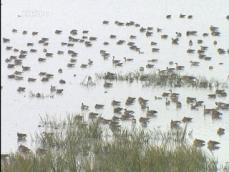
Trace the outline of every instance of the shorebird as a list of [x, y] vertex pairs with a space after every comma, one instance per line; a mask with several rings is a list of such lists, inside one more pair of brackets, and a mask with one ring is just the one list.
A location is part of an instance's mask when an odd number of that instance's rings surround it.
[[192, 67], [193, 66], [199, 66], [200, 62], [196, 61], [190, 61]]
[[192, 15], [187, 15], [189, 16], [186, 18], [191, 19], [194, 17]]
[[139, 104], [145, 104], [150, 100], [145, 99], [141, 97], [139, 97], [138, 100]]
[[123, 108], [119, 107], [115, 107], [117, 108], [114, 108], [113, 112], [115, 113], [120, 114]]
[[65, 80], [61, 79], [59, 81], [60, 84], [65, 84], [67, 82]]
[[98, 113], [90, 112], [89, 114], [89, 118], [92, 119], [96, 118], [99, 114]]
[[25, 87], [18, 87], [17, 91], [20, 92], [24, 92], [25, 91]]
[[149, 110], [149, 107], [147, 105], [147, 109], [146, 116], [149, 117], [156, 117], [156, 113], [159, 113], [155, 110]]
[[105, 87], [103, 88], [111, 88], [113, 85], [113, 83], [105, 81], [103, 86]]
[[37, 148], [36, 150], [36, 154], [39, 155], [43, 155], [47, 153], [47, 150], [42, 148]]
[[168, 19], [171, 19], [172, 16], [170, 15], [166, 15], [167, 20]]
[[121, 102], [119, 101], [113, 100], [111, 104], [113, 106], [120, 106]]
[[216, 145], [221, 144], [219, 142], [211, 140], [209, 140], [208, 143], [208, 149], [211, 150], [219, 149], [219, 146]]
[[61, 34], [62, 32], [62, 30], [55, 30], [55, 34]]
[[25, 29], [22, 33], [24, 35], [26, 35], [28, 33]]
[[183, 117], [182, 122], [187, 123], [191, 122], [192, 120], [192, 118], [188, 117]]
[[56, 93], [58, 94], [62, 94], [63, 93], [63, 89], [56, 89]]
[[166, 100], [165, 105], [168, 106], [170, 105], [170, 102], [166, 96]]
[[38, 35], [38, 32], [32, 32], [32, 34], [33, 36]]
[[59, 55], [65, 54], [64, 53], [64, 51], [62, 51], [58, 50], [57, 53]]
[[28, 78], [28, 82], [35, 82], [36, 80], [36, 78]]
[[22, 133], [17, 133], [17, 135], [18, 141], [22, 141], [26, 139], [27, 135], [28, 134]]
[[181, 18], [185, 18], [186, 15], [182, 14], [180, 14], [179, 17]]
[[109, 24], [109, 21], [105, 20], [101, 23], [105, 24]]
[[18, 148], [18, 152], [21, 153], [27, 154], [31, 152], [31, 150], [27, 147], [23, 145], [20, 145]]
[[94, 62], [90, 59], [88, 59], [88, 65], [92, 65], [93, 63]]
[[145, 117], [140, 117], [139, 120], [140, 124], [141, 123], [147, 124], [149, 122], [149, 118]]
[[154, 66], [154, 64], [148, 64], [147, 63], [146, 68], [153, 68]]
[[176, 101], [176, 108], [179, 109], [182, 107], [182, 103], [180, 101]]
[[186, 97], [186, 101], [189, 105], [189, 103], [193, 103], [196, 102], [196, 98], [194, 97]]
[[41, 62], [45, 62], [47, 60], [44, 58], [38, 58], [38, 61]]
[[70, 34], [73, 35], [77, 35], [77, 31], [78, 30], [74, 29], [70, 31]]
[[124, 115], [129, 115], [127, 116], [134, 114], [134, 111], [130, 110], [124, 109]]
[[176, 64], [176, 70], [184, 70], [184, 66], [179, 66], [178, 63], [174, 63]]
[[208, 98], [216, 98], [216, 94], [208, 94]]
[[215, 109], [213, 109], [212, 112], [212, 119], [220, 119], [222, 114], [222, 113], [218, 111]]
[[204, 114], [209, 114], [214, 110], [212, 109], [207, 109], [205, 105], [204, 106]]
[[28, 71], [32, 68], [27, 66], [26, 66], [22, 66], [22, 70], [24, 71]]
[[128, 97], [125, 104], [128, 106], [128, 105], [132, 105], [134, 102], [136, 98], [132, 97]]
[[181, 121], [175, 121], [171, 120], [170, 125], [171, 129], [175, 128], [174, 129], [180, 128], [179, 123], [180, 125]]
[[216, 105], [218, 109], [225, 110], [229, 110], [229, 103], [217, 102], [215, 102]]
[[13, 34], [14, 33], [17, 33], [17, 29], [12, 29]]
[[82, 111], [87, 110], [89, 110], [89, 106], [85, 105], [84, 104], [82, 101], [81, 105], [81, 109]]
[[225, 129], [223, 128], [218, 128], [217, 130], [217, 134], [220, 136], [225, 134]]
[[68, 63], [67, 66], [68, 67], [72, 68], [73, 67], [76, 65], [73, 63]]
[[124, 57], [125, 62], [129, 62], [134, 60], [132, 58], [128, 58]]
[[205, 141], [204, 140], [196, 139], [193, 141], [193, 145], [197, 147], [201, 147], [205, 145]]
[[104, 105], [100, 104], [96, 104], [95, 107], [95, 109], [103, 109], [104, 107]]

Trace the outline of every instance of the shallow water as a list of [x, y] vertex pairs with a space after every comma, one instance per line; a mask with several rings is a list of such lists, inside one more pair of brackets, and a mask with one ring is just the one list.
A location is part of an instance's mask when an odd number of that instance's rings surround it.
[[[95, 103], [105, 104], [105, 109], [99, 112], [106, 118], [111, 118], [113, 114], [111, 104], [113, 99], [122, 101], [122, 107], [128, 96], [137, 97], [141, 96], [149, 100], [149, 108], [158, 111], [158, 117], [150, 121], [149, 128], [155, 128], [168, 129], [170, 120], [180, 120], [185, 116], [193, 117], [193, 122], [189, 125], [188, 130], [193, 130], [193, 138], [199, 138], [205, 140], [216, 140], [220, 142], [220, 149], [212, 152], [221, 163], [229, 162], [229, 112], [224, 110], [222, 120], [213, 121], [210, 116], [203, 116], [203, 107], [198, 111], [191, 111], [189, 106], [184, 102], [181, 110], [176, 110], [175, 104], [165, 107], [165, 100], [154, 100], [154, 96], [160, 96], [164, 91], [168, 91], [170, 87], [162, 88], [154, 87], [142, 88], [142, 84], [138, 83], [129, 84], [125, 82], [115, 82], [112, 89], [103, 89], [103, 80], [96, 80], [94, 74], [108, 71], [127, 72], [138, 70], [140, 66], [145, 66], [148, 59], [157, 58], [158, 62], [153, 69], [147, 69], [146, 71], [164, 69], [169, 66], [168, 62], [173, 61], [185, 66], [185, 73], [197, 76], [204, 76], [209, 79], [213, 78], [228, 83], [229, 67], [229, 54], [221, 55], [217, 54], [217, 48], [229, 49], [229, 22], [226, 18], [229, 10], [229, 1], [225, 0], [219, 1], [202, 1], [194, 0], [185, 2], [180, 0], [153, 1], [147, 0], [143, 2], [139, 0], [132, 1], [128, 0], [122, 1], [103, 0], [95, 2], [90, 0], [82, 1], [77, 0], [45, 1], [32, 1], [26, 0], [18, 1], [8, 0], [2, 2], [2, 36], [12, 39], [9, 45], [19, 49], [30, 50], [26, 46], [26, 42], [34, 42], [38, 53], [29, 53], [22, 65], [31, 66], [31, 71], [23, 74], [26, 79], [19, 81], [9, 80], [6, 76], [22, 68], [8, 69], [4, 59], [16, 53], [4, 50], [7, 44], [1, 44], [3, 52], [1, 56], [2, 84], [2, 152], [16, 151], [17, 145], [16, 132], [23, 132], [32, 134], [37, 131], [37, 126], [41, 116], [48, 114], [63, 117], [69, 114], [80, 112], [81, 101], [90, 106], [90, 111], [95, 111], [94, 107]], [[98, 41], [94, 42], [92, 47], [87, 48], [81, 44], [76, 43], [72, 49], [78, 53], [76, 67], [71, 69], [66, 66], [70, 58], [67, 53], [68, 48], [60, 45], [62, 41], [66, 43], [71, 29], [77, 29], [80, 36], [82, 30], [89, 30], [89, 35], [98, 37]], [[204, 101], [207, 108], [214, 107], [217, 100], [229, 103], [229, 97], [210, 100], [206, 96], [214, 91], [206, 89], [182, 88], [177, 88], [172, 91], [180, 93], [180, 101], [185, 102], [187, 96], [191, 96]], [[209, 46], [206, 55], [212, 57], [211, 61], [199, 60], [197, 54], [190, 55], [186, 53], [189, 39], [193, 40], [194, 44], [192, 48], [196, 49], [200, 46], [196, 44], [196, 39], [203, 39], [203, 45]], [[119, 27], [113, 24], [116, 20], [126, 22], [132, 20], [144, 26], [154, 26], [153, 37], [146, 37], [135, 27]], [[36, 42], [42, 37], [49, 37], [50, 43], [47, 48], [49, 52], [56, 53], [59, 49], [65, 51], [65, 55], [55, 55], [44, 63], [38, 63], [37, 58], [44, 56], [43, 47]], [[63, 95], [43, 99], [29, 98], [30, 91], [48, 94], [51, 84], [64, 89]], [[116, 45], [117, 40], [121, 39], [131, 41], [128, 37], [132, 34], [137, 36], [136, 45], [140, 47], [144, 54], [139, 54], [131, 50], [125, 45]], [[41, 70], [54, 74], [54, 79], [47, 83], [42, 83], [39, 79], [34, 83], [28, 83], [26, 78], [31, 77], [39, 78], [38, 74]], [[134, 58], [134, 62], [123, 63], [123, 67], [112, 67], [112, 55], [123, 61], [123, 57]], [[209, 29], [211, 25], [218, 26], [221, 33], [221, 37], [201, 37], [204, 32], [210, 33]], [[97, 86], [87, 88], [79, 84], [90, 74]], [[135, 111], [136, 119], [144, 115], [137, 101], [133, 106], [127, 108]], [[183, 32], [179, 45], [171, 45], [171, 38], [176, 36], [175, 32]], [[90, 57], [95, 63], [87, 69], [80, 69], [80, 63], [86, 63]], [[185, 37], [186, 30], [198, 30], [198, 37]], [[159, 53], [152, 53], [150, 43], [152, 41], [158, 42]], [[111, 54], [110, 58], [104, 61], [99, 52], [102, 48]], [[155, 31], [157, 27], [162, 28], [162, 34], [168, 34], [170, 38], [161, 41], [160, 34]], [[179, 13], [193, 14], [193, 19], [179, 19]], [[216, 132], [219, 127], [226, 128], [225, 135], [219, 137]], [[16, 91], [19, 86], [25, 86], [27, 92], [20, 94]], [[189, 61], [200, 61], [200, 67], [191, 67]], [[53, 33], [56, 29], [64, 30], [60, 36]], [[117, 39], [112, 41], [109, 37], [111, 33], [117, 35]], [[102, 20], [110, 20], [110, 25], [102, 25]], [[63, 85], [58, 83], [59, 79], [65, 79], [67, 83]], [[39, 31], [38, 36], [32, 36], [31, 31]], [[171, 21], [164, 18], [168, 14], [172, 14]], [[22, 30], [28, 30], [28, 35], [21, 35]], [[58, 74], [58, 68], [63, 68], [63, 74]], [[12, 28], [18, 29], [18, 33], [11, 33]], [[104, 46], [103, 41], [111, 42], [109, 46]], [[211, 72], [207, 67], [211, 65], [215, 67]], [[212, 45], [214, 40], [219, 41], [217, 46]], [[221, 61], [224, 65], [218, 65]], [[229, 95], [229, 90], [225, 90]]]

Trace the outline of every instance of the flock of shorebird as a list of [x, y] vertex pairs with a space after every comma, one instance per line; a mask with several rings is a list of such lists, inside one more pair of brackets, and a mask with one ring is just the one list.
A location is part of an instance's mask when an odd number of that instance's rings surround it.
[[[34, 38], [38, 39], [38, 43], [41, 48], [42, 49], [36, 48], [36, 43], [33, 41], [26, 43], [27, 49], [21, 49], [12, 46], [12, 42], [10, 38], [3, 37], [3, 44], [5, 44], [5, 50], [12, 54], [4, 59], [10, 72], [15, 69], [14, 73], [8, 74], [8, 79], [12, 80], [21, 81], [25, 80], [23, 74], [31, 71], [34, 66], [27, 66], [23, 64], [24, 60], [32, 54], [39, 53], [39, 57], [31, 60], [37, 60], [40, 65], [57, 56], [69, 56], [69, 61], [65, 64], [67, 68], [75, 68], [79, 54], [74, 47], [77, 44], [81, 44], [88, 48], [93, 47], [98, 38], [94, 36], [90, 36], [89, 30], [80, 31], [76, 29], [71, 30], [66, 41], [60, 43], [61, 48], [56, 53], [48, 49], [50, 43], [50, 39], [46, 37], [39, 37], [40, 32], [34, 31], [30, 32], [25, 30], [21, 31], [12, 28], [12, 34], [20, 34], [26, 35], [31, 34]], [[200, 60], [196, 61], [190, 60], [190, 66], [200, 66], [202, 60], [207, 61], [211, 61], [212, 57], [207, 55], [208, 46], [204, 45], [204, 39], [207, 37], [211, 37], [215, 39], [212, 44], [219, 56], [220, 55], [229, 54], [229, 49], [218, 46], [219, 45], [216, 39], [221, 35], [219, 27], [210, 25], [208, 32], [200, 33], [195, 30], [187, 30], [185, 33], [181, 32], [176, 32], [174, 36], [163, 33], [163, 29], [150, 26], [145, 27], [133, 21], [126, 22], [115, 21], [114, 24], [120, 27], [134, 27], [144, 36], [148, 38], [159, 35], [160, 39], [170, 41], [172, 45], [179, 45], [179, 42], [182, 37], [186, 37], [188, 39], [187, 43], [189, 47], [186, 51], [187, 54], [196, 54]], [[116, 100], [112, 100], [113, 111], [115, 115], [110, 119], [106, 119], [102, 117], [96, 112], [91, 112], [88, 114], [91, 119], [97, 118], [102, 124], [108, 124], [113, 128], [119, 128], [120, 126], [119, 120], [130, 120], [134, 123], [137, 123], [134, 114], [136, 112], [126, 109], [137, 100], [142, 110], [145, 111], [145, 116], [139, 118], [139, 122], [145, 127], [150, 120], [158, 115], [158, 110], [150, 110], [148, 103], [150, 101], [141, 97], [128, 97], [125, 102], [126, 108], [121, 107], [121, 102]], [[215, 102], [216, 107], [209, 109], [204, 105], [204, 101], [198, 100], [194, 97], [186, 97], [186, 102], [190, 107], [191, 110], [198, 110], [202, 107], [204, 115], [210, 114], [213, 119], [220, 119], [223, 114], [220, 110], [229, 110], [229, 103], [221, 102]], [[107, 40], [102, 43], [105, 48], [115, 41], [117, 46], [128, 46], [129, 50], [137, 53], [138, 54], [144, 54], [144, 50], [138, 46], [134, 40], [137, 40], [138, 35], [132, 34], [129, 35], [129, 41], [121, 39], [117, 39], [120, 37], [112, 33], [109, 36], [109, 40]], [[104, 49], [100, 49], [99, 51], [103, 60], [108, 60], [112, 57], [111, 64], [115, 67], [122, 67], [130, 62], [134, 61], [134, 58], [122, 57], [121, 59], [116, 57]], [[171, 91], [165, 92], [159, 97], [155, 96], [155, 100], [161, 99], [165, 99], [165, 106], [169, 106], [173, 102], [178, 110], [182, 107], [182, 103], [179, 99], [179, 94]], [[30, 77], [26, 78], [27, 82], [31, 83], [40, 81], [43, 82], [49, 82], [55, 78], [54, 74], [43, 71], [38, 73], [38, 78]], [[67, 84], [67, 80], [61, 79], [59, 81], [59, 86], [50, 85], [50, 96], [53, 98], [55, 94], [63, 94], [64, 90], [60, 85]], [[173, 61], [168, 61], [168, 67], [164, 70], [158, 69], [159, 72], [164, 71], [170, 72], [175, 71], [183, 71], [185, 67]], [[171, 120], [170, 124], [171, 128], [179, 128], [181, 123], [190, 123], [193, 119], [189, 117], [184, 117], [179, 121], [175, 121]], [[143, 72], [147, 69], [155, 68], [155, 64], [160, 60], [155, 58], [147, 61], [146, 66], [139, 66], [139, 71]], [[227, 91], [223, 89], [217, 88], [214, 94], [209, 94], [208, 97], [212, 99], [219, 97], [227, 97]], [[152, 53], [155, 54], [160, 52], [159, 43], [151, 40], [149, 42]], [[207, 147], [211, 150], [217, 149], [219, 142], [210, 140]], [[93, 65], [93, 60], [89, 58], [87, 63], [83, 63], [78, 66], [81, 68], [87, 68]], [[205, 141], [196, 138], [193, 143], [196, 146], [200, 147], [204, 145]], [[190, 15], [180, 14], [178, 18], [191, 20], [194, 16]], [[21, 133], [17, 134], [19, 141], [25, 140], [27, 134]], [[217, 135], [223, 135], [226, 130], [220, 127], [217, 131]], [[39, 98], [45, 95], [41, 93], [31, 93], [31, 96]], [[89, 107], [82, 102], [81, 109], [83, 111], [89, 111]], [[95, 110], [103, 109], [105, 105], [99, 104], [95, 104]], [[20, 86], [16, 90], [21, 93], [26, 91], [26, 87]], [[19, 150], [23, 152], [29, 151], [25, 146], [20, 145]], [[56, 29], [54, 32], [57, 36], [63, 34], [64, 31]], [[64, 73], [64, 68], [57, 68], [58, 75]], [[105, 88], [111, 87], [112, 83], [107, 82], [103, 83]], [[112, 23], [109, 21], [105, 20], [101, 23], [106, 26]], [[166, 15], [166, 19], [169, 20], [174, 17], [171, 15]], [[214, 69], [213, 65], [209, 65], [209, 71]], [[88, 76], [88, 82], [92, 82], [92, 77]], [[80, 115], [75, 117], [81, 120], [84, 118]], [[62, 48], [67, 48], [67, 51], [63, 51]], [[225, 17], [229, 21], [229, 15]], [[224, 65], [221, 61], [218, 65]], [[175, 67], [169, 67], [175, 64]], [[75, 73], [72, 77], [76, 77]], [[196, 49], [193, 47], [199, 47]]]
[[[99, 113], [93, 112], [89, 112], [89, 119], [96, 119], [103, 124], [109, 124], [113, 128], [118, 128], [121, 126], [119, 122], [129, 120], [136, 124], [136, 119], [134, 115], [135, 112], [121, 107], [121, 101], [114, 100], [110, 103], [113, 107], [114, 116], [110, 119], [106, 119], [102, 117]], [[207, 109], [204, 104], [204, 101], [197, 100], [195, 97], [186, 97], [186, 103], [190, 106], [191, 110], [197, 110], [202, 107], [204, 115], [210, 114], [212, 117], [212, 119], [220, 119], [223, 113], [218, 110], [229, 110], [229, 103], [215, 102], [216, 107], [211, 109]], [[141, 123], [143, 127], [146, 127], [151, 118], [157, 117], [158, 110], [150, 110], [148, 105], [149, 100], [143, 98], [142, 96], [137, 99], [142, 110], [145, 111], [145, 116], [139, 118], [139, 122]], [[177, 109], [182, 107], [182, 102], [178, 101], [179, 97], [179, 93], [173, 93], [171, 89], [170, 92], [164, 92], [161, 97], [155, 96], [155, 100], [160, 99], [165, 99], [165, 106], [169, 106], [171, 102], [176, 104]], [[180, 128], [180, 124], [183, 123], [187, 124], [193, 121], [191, 117], [184, 116], [183, 119], [174, 121], [175, 120], [171, 120], [170, 125], [171, 129], [176, 129]], [[220, 148], [217, 146], [219, 142], [211, 140], [208, 141], [208, 147], [211, 151]], [[129, 106], [134, 104], [137, 98], [134, 97], [128, 97], [125, 102], [125, 106]], [[193, 140], [193, 145], [199, 147], [204, 146], [205, 141], [198, 139]], [[218, 128], [216, 132], [219, 136], [224, 135], [226, 129], [222, 128]], [[89, 111], [89, 107], [82, 102], [81, 107], [81, 111]], [[96, 104], [94, 108], [97, 109], [103, 109], [105, 105], [101, 104]], [[83, 120], [83, 116], [78, 115], [77, 118]], [[222, 92], [224, 90], [216, 90], [216, 93]]]
[[[135, 112], [132, 110], [128, 110], [127, 108], [132, 105], [135, 104], [136, 100], [137, 100], [143, 112], [145, 112], [145, 116], [139, 117], [139, 122], [143, 127], [147, 127], [147, 125], [151, 119], [157, 117], [158, 111], [156, 110], [150, 110], [148, 104], [149, 100], [140, 97], [137, 99], [134, 97], [128, 97], [124, 103], [126, 108], [121, 107], [122, 101], [112, 100], [111, 105], [113, 108], [113, 112], [114, 114], [111, 119], [107, 119], [103, 118], [99, 112], [94, 112], [90, 111], [90, 107], [82, 102], [81, 105], [81, 112], [89, 112], [87, 117], [91, 120], [97, 120], [101, 124], [105, 125], [109, 125], [111, 130], [115, 130], [120, 129], [121, 125], [120, 121], [130, 121], [134, 126], [137, 121], [134, 114]], [[197, 109], [201, 107], [203, 108], [203, 114], [205, 115], [210, 114], [212, 117], [212, 119], [221, 119], [222, 113], [218, 110], [229, 110], [229, 103], [216, 102], [216, 108], [208, 109], [205, 108], [204, 101], [199, 101], [193, 97], [187, 97], [186, 102], [192, 110]], [[155, 100], [160, 99], [165, 99], [165, 106], [169, 106], [171, 102], [176, 104], [176, 108], [181, 108], [181, 102], [177, 103], [179, 95], [178, 93], [174, 93], [171, 89], [170, 92], [165, 92], [159, 97], [155, 96]], [[192, 117], [185, 116], [180, 120], [171, 120], [170, 125], [171, 129], [177, 129], [181, 128], [180, 124], [183, 123], [187, 125], [188, 123], [192, 122]], [[214, 150], [219, 148], [218, 144], [221, 144], [218, 142], [213, 140], [209, 140], [207, 144], [209, 150]], [[197, 147], [201, 147], [205, 145], [205, 141], [200, 139], [195, 139], [192, 144]], [[19, 143], [26, 140], [26, 133], [17, 133]], [[81, 115], [83, 114], [75, 115], [74, 119], [81, 122], [85, 122], [85, 116]], [[95, 111], [104, 109], [105, 105], [96, 103], [94, 107]], [[225, 128], [218, 128], [216, 132], [220, 137], [225, 134]], [[24, 152], [30, 151], [24, 145], [20, 145], [19, 151]], [[40, 151], [45, 151], [43, 150], [39, 148]], [[50, 133], [43, 133], [46, 134], [52, 134]]]
[[[39, 52], [41, 56], [37, 59], [39, 63], [45, 63], [48, 59], [57, 55], [65, 55], [66, 52], [59, 50], [55, 53], [48, 51], [49, 39], [45, 37], [41, 37], [37, 43], [43, 45], [43, 51], [41, 52], [38, 51], [38, 49], [34, 48], [35, 44], [34, 42], [29, 42], [26, 44], [29, 50], [19, 50], [18, 48], [11, 46], [6, 46], [6, 50], [11, 52], [14, 54], [5, 59], [8, 68], [11, 69], [15, 68], [21, 70], [15, 70], [14, 73], [8, 75], [8, 79], [24, 80], [23, 73], [31, 70], [31, 66], [24, 66], [23, 61], [26, 57], [31, 55], [28, 53], [33, 53]], [[77, 60], [78, 53], [73, 50], [76, 43], [84, 44], [87, 47], [91, 47], [98, 37], [93, 36], [89, 36], [89, 30], [82, 30], [83, 36], [77, 38], [78, 30], [72, 29], [68, 37], [68, 41], [64, 42], [61, 42], [61, 46], [66, 46], [70, 48], [66, 53], [71, 57], [69, 61], [66, 65], [70, 68], [75, 67]], [[212, 57], [207, 56], [206, 53], [209, 47], [203, 45], [205, 40], [201, 39], [197, 39], [197, 45], [199, 45], [199, 49], [193, 49], [195, 42], [190, 38], [197, 36], [198, 32], [194, 30], [186, 31], [186, 37], [189, 38], [188, 45], [189, 43], [189, 48], [185, 51], [189, 54], [197, 53], [200, 60], [204, 60], [208, 61], [212, 59]], [[119, 26], [122, 27], [126, 26], [127, 27], [133, 26], [139, 29], [140, 33], [144, 33], [146, 37], [152, 37], [155, 32], [155, 28], [150, 26], [144, 27], [132, 21], [124, 23], [125, 22], [115, 21], [114, 23]], [[119, 39], [116, 43], [118, 45], [128, 45], [130, 49], [139, 53], [143, 55], [144, 51], [136, 45], [136, 42], [132, 41], [127, 42], [126, 40]], [[219, 27], [214, 26], [210, 26], [210, 33], [202, 33], [202, 37], [208, 37], [211, 35], [213, 38], [222, 35], [219, 31]], [[122, 67], [125, 62], [135, 61], [131, 58], [123, 57], [124, 61], [122, 61], [113, 56], [112, 60], [112, 64], [117, 67]], [[40, 72], [39, 74], [41, 82], [47, 82], [53, 78], [54, 78], [54, 74], [52, 74], [45, 72]], [[180, 71], [184, 70], [185, 66], [180, 65], [176, 62], [170, 61], [169, 64], [170, 65], [176, 64], [176, 67], [167, 67], [166, 70], [171, 72], [175, 70]], [[145, 67], [141, 66], [139, 70], [144, 72], [144, 68], [155, 68], [155, 63], [159, 60], [157, 59], [150, 59]], [[180, 39], [184, 34], [180, 32], [176, 32], [176, 36], [171, 38], [171, 43], [178, 45]], [[150, 44], [152, 47], [152, 52], [155, 53], [160, 51], [160, 48], [158, 46], [158, 42], [151, 41]], [[219, 55], [229, 54], [229, 49], [218, 47], [216, 50]], [[169, 35], [163, 34], [161, 28], [156, 28], [156, 32], [160, 35], [161, 39], [169, 39]], [[100, 50], [100, 55], [106, 60], [112, 55], [105, 50]], [[84, 63], [80, 65], [80, 68], [86, 68], [94, 64], [93, 63], [92, 59], [88, 59], [88, 63]], [[199, 66], [201, 61], [194, 61], [190, 60], [190, 66]], [[192, 15], [188, 15], [180, 14], [180, 18], [192, 19], [194, 17]], [[27, 80], [29, 82], [36, 82], [39, 78], [28, 77]], [[58, 94], [63, 93], [63, 89], [58, 89], [49, 89]], [[16, 90], [19, 92], [25, 92], [26, 88], [21, 86]], [[7, 44], [11, 43], [9, 38], [3, 38], [3, 43]], [[55, 30], [54, 34], [60, 35], [64, 31], [60, 30]], [[117, 39], [118, 35], [111, 34], [109, 39]], [[137, 35], [130, 35], [130, 40], [134, 40], [137, 39]], [[58, 81], [61, 84], [66, 84], [65, 80], [62, 79]], [[28, 31], [25, 30], [21, 32], [24, 35], [28, 35]], [[38, 32], [32, 32], [33, 37], [38, 36]], [[111, 22], [107, 21], [103, 21], [103, 25], [107, 25]], [[16, 29], [12, 29], [12, 32], [16, 34], [16, 33], [20, 32]], [[108, 46], [110, 42], [105, 41], [103, 46]], [[214, 40], [212, 45], [216, 46], [218, 41]], [[58, 73], [63, 73], [63, 69], [59, 68]], [[166, 18], [171, 19], [172, 15], [167, 15]], [[214, 68], [211, 64], [208, 69], [211, 70]], [[34, 96], [40, 97], [40, 92]], [[218, 65], [224, 65], [221, 61]]]

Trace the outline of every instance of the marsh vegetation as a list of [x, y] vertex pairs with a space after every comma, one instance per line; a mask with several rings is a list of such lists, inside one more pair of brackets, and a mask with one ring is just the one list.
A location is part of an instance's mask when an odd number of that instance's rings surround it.
[[[169, 171], [178, 172], [182, 171], [191, 172], [195, 171], [212, 172], [217, 171], [217, 161], [212, 157], [208, 155], [202, 150], [189, 144], [186, 139], [186, 128], [173, 130], [167, 132], [163, 132], [159, 130], [144, 130], [139, 128], [111, 130], [99, 120], [95, 119], [88, 124], [82, 121], [78, 114], [62, 121], [51, 120], [47, 118], [42, 121], [40, 125], [44, 127], [44, 131], [38, 134], [35, 139], [37, 148], [35, 151], [20, 145], [17, 153], [13, 153], [8, 156], [1, 159], [1, 171], [8, 172], [23, 172], [64, 171], [72, 171], [76, 172], [91, 171], [105, 172], [109, 171], [114, 172], [142, 171], [145, 172], [155, 171], [162, 172]], [[227, 170], [222, 167], [222, 170]]]

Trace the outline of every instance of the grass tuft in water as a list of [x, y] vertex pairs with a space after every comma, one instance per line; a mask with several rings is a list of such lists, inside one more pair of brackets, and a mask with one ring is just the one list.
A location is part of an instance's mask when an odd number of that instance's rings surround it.
[[100, 74], [97, 73], [96, 76], [98, 79], [102, 79], [112, 81], [126, 81], [131, 83], [134, 81], [138, 82], [139, 81], [142, 83], [143, 87], [156, 86], [164, 87], [168, 86], [173, 87], [183, 87], [185, 86], [197, 88], [210, 88], [208, 89], [223, 87], [221, 88], [226, 88], [228, 87], [228, 83], [220, 82], [214, 79], [208, 80], [204, 77], [198, 76], [200, 77], [196, 77], [189, 75], [182, 75], [177, 72], [169, 72], [165, 70], [165, 71], [154, 72], [146, 73], [135, 71], [137, 72], [131, 72], [123, 74], [118, 73], [114, 73], [108, 72]]

